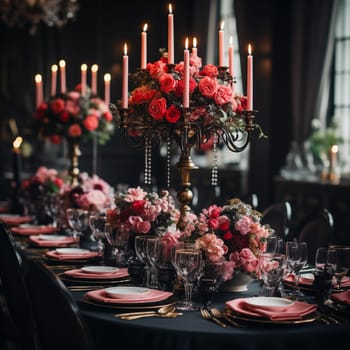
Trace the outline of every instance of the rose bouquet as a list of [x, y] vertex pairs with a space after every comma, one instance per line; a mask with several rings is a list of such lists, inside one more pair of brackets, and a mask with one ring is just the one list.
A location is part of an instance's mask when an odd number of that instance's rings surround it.
[[46, 102], [40, 104], [34, 114], [35, 125], [39, 135], [44, 138], [48, 139], [53, 143], [59, 144], [64, 139], [80, 142], [80, 140], [84, 141], [92, 139], [93, 135], [98, 136], [98, 143], [103, 144], [110, 139], [114, 131], [113, 117], [108, 107], [103, 100], [96, 96], [90, 95], [90, 90], [83, 96], [80, 91], [79, 85], [75, 90], [51, 98]]

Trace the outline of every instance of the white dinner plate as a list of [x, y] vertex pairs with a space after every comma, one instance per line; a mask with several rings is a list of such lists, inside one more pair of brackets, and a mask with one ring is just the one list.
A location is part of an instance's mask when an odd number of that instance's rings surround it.
[[83, 271], [83, 272], [97, 274], [103, 274], [116, 272], [120, 269], [112, 266], [85, 266], [80, 269]]
[[45, 225], [31, 224], [20, 224], [19, 226], [20, 228], [33, 229], [41, 228], [45, 227]]
[[84, 254], [88, 254], [90, 251], [86, 249], [74, 248], [59, 248], [55, 250], [57, 254], [68, 255]]
[[9, 214], [5, 213], [1, 213], [3, 214], [0, 214], [0, 218], [17, 218], [21, 216], [17, 214], [13, 214], [7, 213]]
[[38, 239], [48, 241], [62, 241], [66, 239], [67, 237], [68, 236], [60, 235], [50, 235], [42, 234], [38, 236]]
[[270, 308], [272, 307], [281, 308], [285, 308], [292, 305], [295, 301], [284, 298], [274, 297], [251, 297], [245, 299], [245, 303], [256, 307], [266, 307]]
[[141, 287], [127, 286], [119, 286], [117, 287], [113, 287], [107, 288], [104, 290], [107, 295], [112, 298], [121, 299], [141, 299], [147, 295], [150, 291], [150, 289]]

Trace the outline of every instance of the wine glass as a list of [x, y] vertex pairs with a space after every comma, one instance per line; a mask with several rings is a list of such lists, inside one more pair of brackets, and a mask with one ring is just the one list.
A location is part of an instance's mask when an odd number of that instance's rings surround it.
[[146, 254], [148, 262], [149, 262], [150, 268], [149, 287], [152, 288], [158, 288], [158, 262], [159, 262], [161, 258], [162, 248], [162, 244], [161, 237], [152, 237], [154, 236], [147, 238], [146, 247]]
[[86, 231], [89, 226], [89, 211], [87, 210], [76, 208], [68, 208], [67, 207], [66, 212], [67, 221], [71, 229], [73, 230], [72, 233], [75, 240], [79, 241], [80, 236], [83, 235], [84, 231]]
[[194, 305], [192, 302], [192, 292], [195, 281], [198, 279], [198, 276], [202, 268], [202, 252], [200, 249], [192, 248], [183, 248], [179, 247], [174, 249], [174, 265], [178, 275], [182, 278], [184, 282], [185, 296], [185, 300], [181, 303], [177, 303], [177, 309], [189, 311], [198, 310], [198, 306]]
[[125, 252], [128, 241], [128, 234], [125, 232], [121, 232], [119, 231], [115, 228], [108, 222], [106, 222], [104, 226], [104, 234], [108, 243], [111, 245], [112, 249], [112, 255], [115, 260], [115, 263], [117, 267], [124, 267], [125, 265]]
[[102, 254], [104, 250], [104, 245], [103, 238], [105, 238], [105, 227], [107, 219], [106, 215], [103, 213], [97, 213], [89, 216], [89, 226], [91, 229], [93, 238], [97, 241], [99, 254], [102, 255]]
[[306, 266], [307, 262], [307, 242], [301, 242], [291, 241], [286, 243], [286, 249], [287, 263], [295, 276], [295, 280], [292, 298], [297, 300], [303, 295], [300, 290], [299, 282], [300, 278], [300, 272], [302, 268]]
[[[260, 289], [260, 294], [264, 294], [266, 291], [269, 295], [270, 294], [270, 290], [269, 292], [270, 287], [267, 283], [268, 279], [267, 278], [268, 273], [272, 268], [272, 264], [271, 262], [275, 253], [277, 248], [278, 238], [277, 236], [273, 235], [266, 237], [266, 242], [265, 247], [261, 255], [262, 261], [262, 280], [263, 284], [261, 290]], [[276, 265], [275, 263], [274, 266]]]
[[340, 245], [333, 245], [329, 247], [333, 249], [336, 251], [336, 255], [335, 270], [334, 275], [336, 279], [337, 286], [337, 290], [338, 292], [342, 291], [341, 286], [342, 279], [348, 274], [350, 267], [350, 246]]

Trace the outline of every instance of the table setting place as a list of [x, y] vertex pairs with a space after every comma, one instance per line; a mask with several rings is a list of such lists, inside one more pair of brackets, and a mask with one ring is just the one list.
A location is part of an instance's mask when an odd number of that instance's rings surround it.
[[46, 252], [43, 257], [45, 262], [48, 263], [70, 264], [71, 263], [78, 264], [78, 263], [82, 264], [86, 263], [90, 261], [100, 260], [101, 256], [99, 252], [86, 249], [67, 247], [69, 248], [57, 248]]
[[8, 226], [12, 228], [13, 226], [17, 226], [19, 225], [33, 222], [33, 217], [31, 216], [17, 214], [7, 213], [0, 213], [0, 220], [2, 221]]

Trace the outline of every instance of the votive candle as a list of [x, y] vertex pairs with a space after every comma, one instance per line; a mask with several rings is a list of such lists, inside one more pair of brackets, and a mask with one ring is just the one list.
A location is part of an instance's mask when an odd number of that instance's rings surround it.
[[55, 96], [56, 95], [57, 83], [57, 74], [58, 66], [55, 64], [51, 66], [51, 96]]
[[188, 46], [188, 39], [187, 37], [185, 42], [184, 59], [184, 82], [183, 101], [183, 107], [185, 108], [189, 108], [189, 89], [190, 79], [189, 62], [190, 62]]
[[127, 109], [128, 107], [128, 60], [127, 49], [127, 45], [125, 42], [124, 47], [124, 51], [122, 69], [122, 108]]
[[168, 64], [174, 64], [174, 17], [172, 11], [172, 6], [173, 5], [169, 4], [168, 24]]
[[60, 60], [59, 62], [60, 72], [60, 79], [61, 93], [65, 93], [66, 91], [66, 64], [64, 60]]
[[93, 95], [97, 95], [97, 78], [98, 66], [97, 64], [93, 64], [91, 68], [91, 92]]
[[143, 28], [143, 30], [141, 34], [141, 69], [146, 69], [147, 63], [147, 32], [148, 26], [146, 23]]

